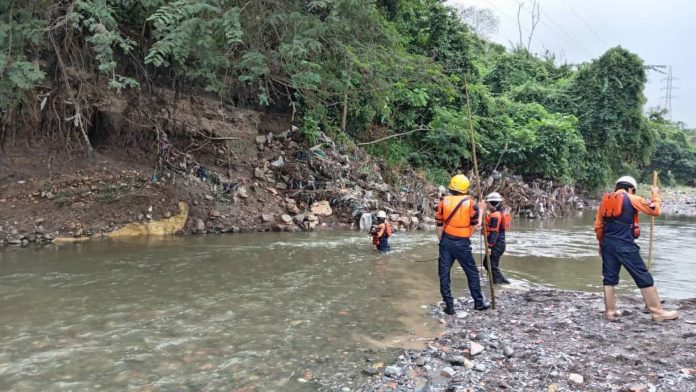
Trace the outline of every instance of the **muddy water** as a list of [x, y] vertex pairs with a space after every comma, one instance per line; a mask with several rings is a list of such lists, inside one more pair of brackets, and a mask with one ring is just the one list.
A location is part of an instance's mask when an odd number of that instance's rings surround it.
[[[373, 251], [366, 234], [336, 233], [259, 234], [129, 241], [98, 241], [51, 248], [0, 250], [0, 390], [21, 391], [143, 391], [254, 390], [310, 391], [320, 389], [332, 390], [334, 380], [345, 386], [357, 385], [366, 360], [390, 362], [394, 354], [393, 347], [417, 347], [439, 331], [437, 323], [426, 316], [423, 307], [439, 298], [436, 276], [436, 244], [433, 233], [396, 234], [391, 242], [395, 251], [384, 256]], [[591, 215], [568, 220], [516, 222], [509, 236], [509, 251], [502, 266], [517, 287], [541, 284], [570, 289], [597, 290], [601, 287], [600, 266], [591, 229]], [[696, 219], [659, 218], [657, 222], [654, 273], [663, 296], [679, 298], [696, 296], [692, 283], [696, 278]], [[456, 268], [453, 275], [455, 294], [465, 295], [464, 274]], [[629, 282], [622, 282], [624, 292], [634, 291]]]

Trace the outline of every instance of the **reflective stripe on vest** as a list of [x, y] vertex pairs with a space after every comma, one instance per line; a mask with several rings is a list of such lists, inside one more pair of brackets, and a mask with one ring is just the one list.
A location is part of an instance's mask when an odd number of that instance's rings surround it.
[[470, 238], [474, 231], [474, 227], [471, 226], [471, 216], [473, 212], [473, 203], [469, 196], [459, 196], [445, 196], [442, 201], [442, 216], [445, 221], [448, 218], [459, 202], [464, 198], [465, 200], [460, 208], [455, 213], [443, 231], [450, 236]]

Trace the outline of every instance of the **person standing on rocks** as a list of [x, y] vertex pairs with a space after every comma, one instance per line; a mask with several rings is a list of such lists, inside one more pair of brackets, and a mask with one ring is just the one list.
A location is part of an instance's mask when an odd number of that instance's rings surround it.
[[445, 313], [451, 315], [455, 313], [454, 302], [451, 292], [451, 283], [450, 272], [455, 260], [458, 260], [467, 277], [469, 291], [474, 300], [474, 309], [483, 311], [491, 307], [484, 300], [481, 290], [478, 271], [473, 257], [470, 238], [479, 222], [479, 208], [475, 200], [466, 194], [469, 188], [470, 182], [466, 176], [460, 174], [452, 177], [449, 186], [452, 195], [443, 197], [437, 207], [436, 212], [437, 231], [439, 242], [439, 250], [438, 269], [440, 284], [440, 290], [445, 306]]
[[637, 184], [635, 179], [629, 176], [625, 176], [618, 179], [615, 186], [615, 191], [604, 195], [601, 201], [594, 223], [594, 227], [600, 248], [600, 253], [603, 262], [602, 267], [605, 307], [605, 318], [612, 321], [616, 320], [619, 315], [616, 306], [616, 300], [613, 287], [619, 283], [619, 273], [622, 265], [629, 272], [636, 284], [641, 290], [646, 306], [650, 312], [654, 321], [675, 320], [678, 316], [677, 311], [667, 311], [663, 309], [652, 277], [640, 255], [638, 246], [634, 241], [640, 235], [639, 222], [639, 212], [654, 216], [659, 216], [661, 211], [660, 200], [657, 187], [652, 185], [651, 200], [646, 200], [639, 196], [635, 195]]
[[[499, 267], [500, 260], [506, 248], [506, 231], [509, 229], [511, 221], [511, 214], [502, 206], [503, 198], [499, 193], [493, 192], [484, 199], [490, 212], [485, 218], [487, 238], [487, 245], [490, 250], [490, 260], [492, 267], [493, 284], [509, 284], [510, 282], [502, 273]], [[486, 259], [484, 258], [484, 266], [487, 271], [489, 267]]]
[[370, 233], [373, 237], [373, 243], [379, 251], [383, 252], [387, 252], [391, 250], [388, 240], [392, 233], [391, 226], [387, 220], [387, 216], [385, 211], [378, 211], [377, 218], [378, 224], [371, 229]]

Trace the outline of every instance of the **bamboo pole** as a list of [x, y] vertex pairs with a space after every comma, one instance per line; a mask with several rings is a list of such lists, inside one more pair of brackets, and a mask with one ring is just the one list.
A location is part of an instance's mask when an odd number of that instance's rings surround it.
[[[474, 165], [474, 173], [476, 177], [479, 194], [479, 201], [483, 200], [483, 190], [481, 185], [481, 181], [478, 169], [476, 150], [475, 133], [473, 125], [472, 117], [466, 72], [463, 72], [463, 76], [468, 115], [468, 119], [471, 141], [472, 156]], [[495, 290], [493, 285], [492, 268], [490, 260], [490, 253], [487, 244], [484, 246], [485, 252], [485, 261], [488, 266], [487, 271], [488, 280], [491, 298], [491, 305], [492, 309], [496, 309], [496, 305]], [[487, 241], [487, 236], [485, 220], [486, 214], [486, 209], [485, 208], [480, 213], [481, 218], [482, 232], [484, 237], [482, 241]]]
[[[655, 217], [651, 215], [650, 218], [650, 234], [648, 252], [648, 271], [651, 270], [653, 254], [654, 231], [654, 223]], [[653, 171], [652, 185], [656, 187], [658, 182], [658, 176], [657, 171]]]

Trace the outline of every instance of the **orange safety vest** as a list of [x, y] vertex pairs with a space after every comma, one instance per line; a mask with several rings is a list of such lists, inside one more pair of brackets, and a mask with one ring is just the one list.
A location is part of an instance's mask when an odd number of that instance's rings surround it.
[[[445, 196], [440, 205], [441, 211], [441, 218], [444, 223], [448, 218], [449, 221], [444, 228], [444, 233], [456, 237], [470, 238], [474, 231], [474, 227], [471, 224], [471, 217], [474, 212], [474, 203], [469, 196], [456, 195], [458, 196]], [[451, 216], [453, 211], [462, 199], [464, 199], [460, 208], [456, 211], [454, 216]]]
[[[599, 211], [600, 216], [604, 219], [617, 219], [621, 217], [624, 204], [624, 199], [628, 197], [627, 192], [611, 192], [604, 194], [600, 202]], [[632, 227], [633, 237], [637, 239], [640, 235], [639, 218], [639, 213], [637, 209], [633, 212], [633, 222]]]
[[[488, 232], [493, 232], [506, 231], [510, 229], [512, 218], [511, 214], [506, 210], [501, 211], [496, 211], [486, 216], [486, 227]], [[492, 218], [498, 218], [498, 227], [491, 227], [491, 222]]]

